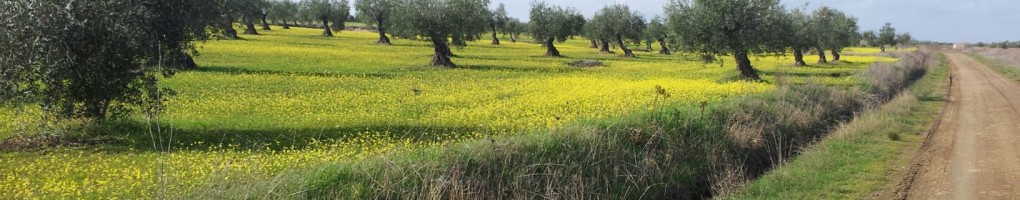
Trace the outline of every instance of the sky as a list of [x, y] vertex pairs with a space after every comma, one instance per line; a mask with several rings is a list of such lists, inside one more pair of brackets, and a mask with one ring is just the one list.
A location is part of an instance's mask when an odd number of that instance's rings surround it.
[[[1015, 41], [1020, 40], [1020, 1], [1014, 0], [780, 0], [788, 9], [807, 5], [808, 9], [812, 10], [823, 5], [838, 9], [858, 18], [861, 30], [877, 30], [888, 21], [899, 33], [908, 32], [916, 39], [929, 41], [952, 42], [986, 42]], [[576, 8], [589, 17], [606, 5], [618, 3], [627, 4], [633, 10], [641, 13], [648, 18], [663, 14], [662, 7], [670, 0], [545, 0], [549, 4]], [[528, 19], [531, 0], [492, 0], [491, 7], [495, 8], [500, 3], [504, 3], [510, 15], [523, 21]]]

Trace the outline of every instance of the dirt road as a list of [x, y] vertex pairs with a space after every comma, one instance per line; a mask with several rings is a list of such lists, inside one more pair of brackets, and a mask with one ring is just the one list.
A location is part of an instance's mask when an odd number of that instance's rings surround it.
[[898, 197], [908, 199], [1020, 199], [1020, 85], [1008, 79], [979, 62], [965, 55], [956, 53], [946, 53], [952, 68], [952, 85], [949, 103], [931, 131], [912, 167], [910, 174], [901, 185]]

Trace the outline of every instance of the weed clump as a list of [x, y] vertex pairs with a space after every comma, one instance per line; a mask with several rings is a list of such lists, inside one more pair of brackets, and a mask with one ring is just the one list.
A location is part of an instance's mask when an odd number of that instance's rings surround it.
[[594, 67], [598, 67], [607, 66], [602, 62], [597, 60], [593, 60], [587, 59], [585, 60], [577, 60], [565, 63], [567, 64], [567, 65], [575, 67], [587, 68]]

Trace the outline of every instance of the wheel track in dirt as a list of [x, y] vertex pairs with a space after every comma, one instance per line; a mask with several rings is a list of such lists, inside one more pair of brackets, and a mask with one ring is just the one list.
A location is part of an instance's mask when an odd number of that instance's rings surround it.
[[946, 53], [952, 68], [951, 83], [948, 102], [929, 131], [907, 174], [897, 187], [893, 196], [897, 199], [1020, 199], [1020, 144], [1020, 123], [1020, 85], [967, 56], [959, 53]]

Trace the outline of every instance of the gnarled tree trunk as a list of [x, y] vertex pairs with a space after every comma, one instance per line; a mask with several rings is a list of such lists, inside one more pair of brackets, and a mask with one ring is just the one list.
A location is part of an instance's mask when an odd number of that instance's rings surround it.
[[793, 51], [795, 62], [794, 66], [805, 66], [806, 64], [805, 60], [804, 62], [804, 57], [803, 50], [799, 48], [794, 48]]
[[244, 32], [243, 32], [244, 34], [253, 35], [257, 35], [259, 34], [256, 29], [254, 23], [251, 19], [249, 19], [246, 17], [244, 21], [246, 25], [246, 28]]
[[224, 37], [228, 38], [229, 39], [238, 39], [238, 34], [236, 30], [232, 25], [232, 23], [226, 23], [228, 24], [224, 27], [223, 32]]
[[326, 37], [332, 37], [333, 35], [333, 33], [330, 26], [329, 27], [329, 22], [327, 17], [320, 17], [323, 27], [324, 30], [322, 35]]
[[609, 44], [609, 40], [605, 38], [601, 38], [599, 42], [601, 44], [599, 52], [602, 53], [612, 53], [610, 50]]
[[385, 29], [383, 28], [379, 28], [379, 41], [376, 42], [376, 44], [387, 45], [391, 45], [391, 43], [390, 39], [385, 33]]
[[271, 30], [269, 23], [267, 21], [267, 14], [263, 14], [261, 18], [262, 31], [263, 30]]
[[667, 45], [666, 40], [663, 38], [659, 38], [658, 40], [661, 47], [661, 49], [659, 52], [660, 54], [665, 55], [671, 55], [671, 52]]
[[374, 17], [378, 28], [377, 29], [379, 33], [379, 40], [375, 43], [377, 44], [390, 45], [391, 43], [390, 39], [386, 34], [386, 30], [384, 24], [384, 19], [381, 15], [377, 15]]
[[886, 50], [885, 46], [884, 45], [880, 45], [879, 47], [881, 51], [881, 52], [885, 52]]
[[285, 17], [283, 20], [283, 27], [281, 28], [286, 29], [290, 29], [290, 25], [289, 25], [287, 20], [286, 19]]
[[620, 49], [624, 52], [624, 56], [627, 57], [636, 57], [633, 53], [626, 45], [623, 40], [621, 35], [617, 35], [616, 38], [617, 42], [620, 46]]
[[547, 51], [546, 56], [557, 57], [561, 57], [560, 53], [558, 50], [554, 45], [555, 39], [553, 38], [549, 38], [544, 41], [545, 46], [547, 47]]
[[748, 57], [748, 53], [744, 51], [738, 51], [733, 55], [737, 63], [737, 67], [740, 72], [742, 77], [746, 79], [753, 80], [760, 80], [760, 78], [755, 70], [754, 70]]
[[493, 28], [492, 35], [492, 45], [500, 45], [500, 40], [498, 38], [497, 28], [494, 23], [492, 27]]
[[832, 60], [833, 62], [840, 61], [840, 58], [841, 56], [839, 52], [840, 51], [834, 50], [831, 51], [833, 59]]
[[455, 65], [450, 58], [450, 50], [449, 46], [446, 41], [446, 38], [440, 34], [432, 34], [430, 37], [432, 41], [434, 49], [434, 55], [432, 63], [433, 66], [455, 67]]
[[590, 48], [595, 48], [595, 49], [599, 48], [598, 41], [593, 39], [589, 41], [591, 42]]
[[825, 53], [825, 52], [821, 47], [817, 48], [817, 52], [819, 57], [818, 63], [821, 64], [829, 63], [828, 62]]

